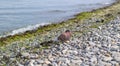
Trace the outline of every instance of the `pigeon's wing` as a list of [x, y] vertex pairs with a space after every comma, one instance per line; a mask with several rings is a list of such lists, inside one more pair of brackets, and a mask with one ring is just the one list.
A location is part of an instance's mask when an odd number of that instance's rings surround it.
[[63, 41], [65, 41], [66, 38], [64, 34], [61, 34], [58, 38], [58, 40]]

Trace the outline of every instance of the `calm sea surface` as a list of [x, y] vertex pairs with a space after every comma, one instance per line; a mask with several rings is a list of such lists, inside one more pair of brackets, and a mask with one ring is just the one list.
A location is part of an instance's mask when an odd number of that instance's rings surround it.
[[[1, 35], [8, 32], [12, 32], [14, 30], [18, 30], [16, 29], [20, 30], [20, 28], [24, 28], [29, 26], [33, 27], [38, 24], [43, 24], [41, 25], [48, 23], [52, 23], [61, 21], [74, 17], [72, 16], [80, 12], [87, 11], [101, 7], [106, 6], [114, 2], [114, 0], [0, 0], [0, 35]], [[26, 29], [28, 29], [27, 27]]]

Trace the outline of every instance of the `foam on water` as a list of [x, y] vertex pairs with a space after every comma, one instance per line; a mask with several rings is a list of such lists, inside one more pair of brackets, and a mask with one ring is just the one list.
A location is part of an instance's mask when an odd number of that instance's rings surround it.
[[14, 30], [11, 32], [5, 35], [1, 36], [0, 37], [5, 37], [11, 35], [12, 36], [16, 34], [24, 33], [24, 32], [37, 29], [38, 27], [50, 24], [51, 23], [40, 23], [42, 24], [30, 25], [26, 27]]

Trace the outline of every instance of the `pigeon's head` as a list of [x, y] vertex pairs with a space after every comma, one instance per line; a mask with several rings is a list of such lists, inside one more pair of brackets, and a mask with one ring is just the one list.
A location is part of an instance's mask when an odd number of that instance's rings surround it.
[[64, 32], [71, 35], [71, 31], [69, 30], [67, 30]]

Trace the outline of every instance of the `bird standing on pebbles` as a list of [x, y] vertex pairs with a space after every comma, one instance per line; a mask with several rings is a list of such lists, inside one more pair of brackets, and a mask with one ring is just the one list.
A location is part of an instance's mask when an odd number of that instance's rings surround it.
[[71, 31], [69, 30], [67, 30], [61, 34], [57, 39], [62, 42], [68, 43], [70, 40], [71, 35]]

